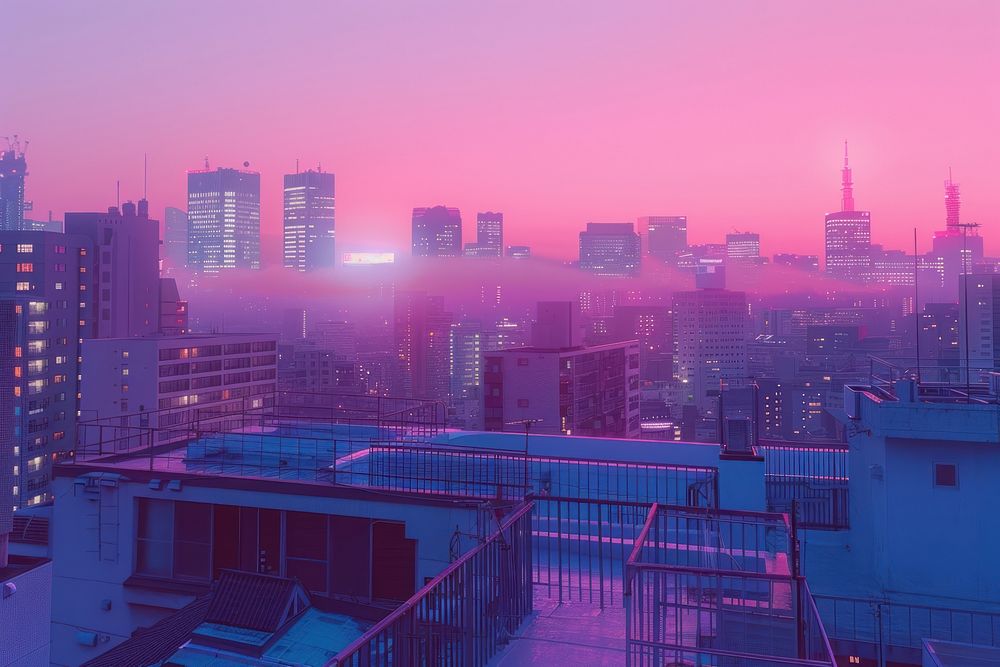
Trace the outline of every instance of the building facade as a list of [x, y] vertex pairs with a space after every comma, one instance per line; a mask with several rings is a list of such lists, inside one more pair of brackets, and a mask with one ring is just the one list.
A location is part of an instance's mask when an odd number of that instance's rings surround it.
[[503, 212], [478, 212], [477, 217], [477, 239], [475, 243], [466, 244], [464, 254], [467, 256], [497, 258], [502, 257], [504, 248], [503, 241]]
[[175, 207], [166, 207], [164, 212], [163, 249], [162, 258], [165, 270], [172, 271], [185, 267], [187, 260], [187, 249], [188, 217], [184, 211]]
[[641, 250], [640, 237], [634, 230], [633, 223], [588, 223], [586, 231], [581, 232], [579, 236], [579, 265], [581, 269], [601, 276], [634, 276], [639, 274], [641, 262]]
[[335, 174], [310, 170], [284, 176], [283, 255], [284, 268], [303, 272], [334, 267], [335, 260]]
[[736, 384], [743, 382], [747, 375], [747, 347], [749, 328], [745, 293], [713, 288], [674, 293], [673, 305], [676, 377], [685, 389], [685, 402], [695, 404], [703, 414], [711, 412], [716, 406], [721, 385], [725, 382]]
[[115, 207], [110, 207], [107, 213], [66, 213], [65, 223], [67, 235], [78, 235], [89, 239], [92, 249], [88, 256], [90, 261], [80, 277], [91, 297], [94, 318], [85, 334], [85, 338], [139, 336], [157, 333], [160, 324], [159, 299], [159, 226], [157, 221], [149, 218], [147, 201], [141, 200], [136, 204], [125, 202], [120, 211]]
[[639, 218], [639, 230], [645, 230], [646, 240], [646, 251], [648, 255], [668, 263], [676, 263], [677, 257], [688, 248], [687, 233], [687, 216], [648, 216]]
[[444, 206], [414, 208], [412, 214], [412, 256], [417, 257], [457, 257], [462, 255], [462, 223], [459, 209]]
[[88, 240], [82, 237], [50, 232], [0, 232], [0, 299], [6, 311], [4, 336], [13, 347], [10, 360], [12, 385], [10, 389], [13, 398], [11, 455], [13, 459], [13, 491], [15, 507], [27, 506], [50, 500], [51, 464], [70, 456], [76, 442], [77, 381], [81, 351], [80, 341], [90, 330], [92, 289], [89, 279], [93, 254]]
[[196, 271], [211, 273], [234, 269], [260, 269], [260, 173], [228, 168], [219, 168], [215, 170], [188, 171], [188, 203], [187, 266]]
[[13, 145], [7, 150], [0, 151], [0, 231], [16, 231], [22, 229], [25, 205], [24, 199], [25, 191], [26, 162], [24, 154], [17, 145]]
[[[269, 404], [277, 388], [277, 336], [270, 334], [187, 334], [189, 335], [98, 339], [84, 340], [81, 391], [81, 413], [86, 421], [138, 414], [149, 427], [159, 429], [166, 442], [172, 435], [166, 428], [175, 424], [190, 423], [196, 410], [205, 415], [218, 415], [228, 411], [262, 407]], [[85, 449], [90, 434], [83, 432], [81, 439]]]
[[484, 426], [489, 431], [524, 431], [524, 420], [539, 420], [530, 427], [532, 432], [554, 434], [628, 438], [640, 437], [639, 349], [637, 340], [589, 347], [554, 349], [527, 347], [484, 353]]

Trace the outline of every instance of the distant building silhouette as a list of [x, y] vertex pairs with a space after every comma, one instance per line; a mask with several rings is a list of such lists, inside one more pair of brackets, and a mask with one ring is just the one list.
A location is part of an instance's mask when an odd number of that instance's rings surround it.
[[603, 276], [635, 276], [640, 272], [641, 252], [640, 239], [632, 223], [588, 223], [586, 230], [579, 234], [579, 265], [581, 269]]
[[479, 212], [477, 216], [477, 239], [475, 243], [466, 244], [464, 254], [468, 256], [483, 257], [503, 257], [503, 214], [499, 212]]
[[211, 273], [233, 269], [260, 269], [260, 177], [259, 173], [228, 168], [219, 168], [215, 170], [188, 171], [188, 227], [187, 264], [190, 269]]
[[870, 211], [855, 211], [852, 174], [848, 161], [847, 146], [845, 141], [844, 165], [842, 169], [842, 202], [840, 211], [825, 215], [825, 268], [828, 275], [836, 279], [867, 283], [870, 266], [871, 234]]
[[639, 218], [639, 229], [645, 231], [646, 239], [646, 252], [651, 256], [667, 263], [675, 264], [678, 257], [688, 248], [687, 233], [687, 216], [648, 216]]
[[285, 268], [303, 272], [333, 267], [335, 262], [335, 174], [309, 170], [304, 172], [284, 175], [283, 264]]
[[187, 244], [188, 222], [187, 214], [183, 210], [173, 207], [166, 207], [164, 214], [163, 247], [162, 258], [165, 262], [166, 270], [174, 270], [184, 267], [187, 262]]
[[0, 151], [0, 231], [12, 231], [21, 229], [24, 218], [24, 204], [26, 165], [24, 153], [18, 150], [18, 146], [13, 146], [8, 150]]
[[94, 338], [139, 336], [157, 333], [160, 324], [159, 297], [159, 222], [149, 218], [147, 200], [140, 200], [137, 204], [127, 201], [120, 209], [111, 206], [105, 213], [87, 213], [67, 212], [65, 216], [66, 233], [86, 237], [92, 243], [86, 274], [80, 278], [91, 295], [93, 306], [93, 319], [89, 330], [83, 337]]
[[459, 209], [442, 206], [413, 208], [412, 217], [412, 256], [417, 257], [457, 257], [462, 255], [462, 223]]

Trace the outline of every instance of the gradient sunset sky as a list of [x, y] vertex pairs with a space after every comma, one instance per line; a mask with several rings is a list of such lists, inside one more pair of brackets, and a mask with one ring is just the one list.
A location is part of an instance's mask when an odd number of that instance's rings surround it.
[[[141, 197], [143, 153], [149, 153], [151, 207], [161, 217], [163, 205], [186, 206], [186, 169], [249, 163], [262, 174], [263, 233], [274, 238], [281, 227], [281, 174], [318, 164], [337, 175], [337, 249], [408, 248], [410, 209], [440, 203], [461, 208], [467, 235], [472, 235], [476, 210], [504, 211], [508, 243], [530, 243], [538, 254], [572, 258], [578, 233], [588, 221], [632, 221], [641, 215], [688, 214], [691, 242], [713, 242], [732, 229], [761, 232], [763, 251], [821, 252], [823, 213], [838, 208], [842, 141], [849, 139], [858, 207], [872, 211], [874, 241], [908, 249], [917, 226], [923, 251], [944, 219], [942, 184], [950, 165], [962, 187], [964, 220], [981, 222], [988, 252], [1000, 253], [1000, 7], [996, 0], [906, 1], [849, 0], [582, 2], [269, 1], [265, 2], [4, 0], [2, 13], [5, 45], [0, 90], [0, 133], [30, 138], [28, 194], [36, 219], [70, 210], [100, 210], [114, 203], [116, 178], [122, 181], [122, 199]], [[279, 248], [268, 240], [264, 258], [273, 260]]]

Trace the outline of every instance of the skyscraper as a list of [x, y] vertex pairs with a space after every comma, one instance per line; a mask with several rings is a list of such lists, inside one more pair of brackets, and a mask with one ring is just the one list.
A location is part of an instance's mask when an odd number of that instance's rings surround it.
[[638, 275], [640, 268], [640, 239], [632, 223], [588, 223], [586, 231], [581, 232], [579, 236], [579, 265], [581, 269], [600, 275], [609, 276], [631, 276]]
[[283, 249], [284, 267], [302, 272], [334, 267], [335, 251], [335, 174], [309, 170], [284, 176], [284, 206]]
[[983, 239], [979, 234], [976, 225], [961, 223], [961, 209], [960, 186], [953, 179], [949, 168], [949, 178], [944, 182], [946, 223], [945, 228], [934, 233], [931, 255], [939, 260], [942, 266], [943, 298], [952, 298], [960, 284], [959, 277], [963, 274], [971, 273], [973, 265], [982, 262], [984, 254]]
[[127, 201], [120, 210], [111, 206], [106, 213], [83, 213], [67, 212], [65, 218], [66, 233], [87, 237], [93, 250], [81, 279], [90, 293], [93, 306], [93, 319], [83, 337], [92, 338], [140, 336], [158, 332], [160, 322], [158, 257], [159, 249], [159, 222], [148, 217], [148, 203], [142, 199], [136, 204]]
[[394, 393], [400, 396], [441, 400], [447, 399], [450, 387], [450, 330], [452, 322], [452, 314], [445, 311], [443, 297], [429, 296], [423, 291], [398, 291], [394, 299], [394, 342], [397, 364]]
[[732, 263], [749, 264], [755, 264], [760, 263], [761, 259], [760, 252], [760, 238], [759, 234], [750, 232], [734, 232], [726, 234], [726, 260]]
[[80, 342], [89, 328], [92, 288], [84, 282], [92, 272], [90, 241], [79, 236], [49, 232], [0, 232], [0, 337], [11, 348], [9, 354], [0, 355], [0, 366], [9, 363], [14, 367], [0, 379], [4, 402], [12, 397], [12, 409], [0, 416], [0, 431], [4, 428], [3, 420], [12, 419], [12, 440], [0, 436], [0, 448], [14, 445], [6, 454], [13, 457], [15, 483], [0, 492], [14, 491], [14, 505], [20, 507], [50, 500], [51, 464], [68, 458], [76, 443]]
[[188, 267], [195, 270], [212, 273], [230, 269], [260, 269], [260, 173], [228, 168], [219, 168], [215, 170], [188, 171], [188, 242], [187, 247]]
[[747, 302], [745, 293], [718, 288], [708, 288], [692, 291], [676, 292], [673, 299], [674, 335], [676, 354], [677, 377], [685, 388], [685, 401], [696, 405], [703, 414], [715, 409], [721, 383], [726, 380], [743, 381], [747, 375], [747, 345], [748, 331]]
[[0, 151], [0, 231], [21, 230], [24, 217], [24, 200], [26, 165], [25, 157], [19, 143], [15, 142], [10, 145], [8, 150]]
[[858, 282], [867, 282], [870, 267], [871, 231], [869, 211], [856, 211], [854, 202], [852, 174], [848, 161], [847, 146], [845, 141], [844, 164], [842, 170], [842, 202], [840, 211], [825, 215], [825, 239], [826, 273], [833, 278]]
[[430, 257], [457, 257], [462, 255], [462, 223], [459, 209], [442, 206], [413, 208], [412, 217], [412, 255]]
[[503, 214], [499, 212], [478, 212], [477, 217], [477, 239], [475, 243], [466, 244], [464, 254], [468, 256], [483, 257], [503, 257]]
[[647, 253], [651, 256], [667, 263], [675, 263], [677, 256], [687, 249], [687, 221], [686, 216], [648, 216], [639, 218], [639, 230], [645, 230]]
[[174, 270], [184, 267], [187, 261], [187, 245], [188, 219], [187, 215], [183, 210], [173, 207], [166, 207], [164, 214], [163, 249], [163, 258], [166, 270]]

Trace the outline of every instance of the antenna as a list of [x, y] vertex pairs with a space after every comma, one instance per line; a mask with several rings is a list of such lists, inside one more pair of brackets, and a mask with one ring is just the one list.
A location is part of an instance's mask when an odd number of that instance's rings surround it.
[[148, 193], [147, 189], [148, 185], [148, 155], [144, 152], [143, 184], [143, 199], [148, 199], [147, 195]]
[[204, 161], [204, 166], [205, 170], [208, 170], [210, 168], [209, 165], [209, 160], [208, 156], [205, 156]]
[[916, 325], [915, 330], [916, 377], [918, 387], [921, 381], [920, 364], [920, 326], [921, 324], [920, 317], [918, 283], [918, 266], [917, 243], [917, 230], [915, 227], [913, 231], [914, 236], [913, 240], [914, 258], [914, 316]]
[[299, 160], [300, 159], [296, 158], [296, 174], [298, 174], [300, 170], [299, 165]]
[[116, 206], [119, 210], [120, 212], [120, 179], [116, 181]]
[[960, 277], [962, 290], [962, 294], [964, 305], [963, 310], [965, 353], [966, 381], [966, 398], [967, 402], [971, 402], [971, 379], [970, 356], [969, 330], [968, 309], [968, 295], [967, 291], [970, 273], [969, 268], [967, 242], [968, 230], [978, 228], [978, 223], [958, 223], [956, 226], [962, 229], [963, 237], [962, 266], [963, 270]]

